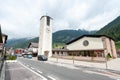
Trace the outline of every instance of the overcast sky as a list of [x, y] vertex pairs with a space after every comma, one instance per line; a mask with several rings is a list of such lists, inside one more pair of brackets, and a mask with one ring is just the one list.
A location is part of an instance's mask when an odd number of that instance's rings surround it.
[[120, 0], [0, 0], [0, 22], [2, 30], [2, 32], [8, 35], [9, 39], [14, 38], [32, 37], [36, 37], [39, 35], [40, 21], [41, 16], [46, 15], [47, 13], [47, 15], [52, 17], [54, 21], [53, 26], [53, 32], [60, 30], [67, 29], [78, 29], [93, 30], [98, 30], [113, 20], [117, 17], [120, 16]]

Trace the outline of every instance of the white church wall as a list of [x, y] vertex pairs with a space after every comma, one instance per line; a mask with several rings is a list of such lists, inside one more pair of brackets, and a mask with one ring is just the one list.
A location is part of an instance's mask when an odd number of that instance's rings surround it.
[[[96, 50], [99, 49], [97, 50], [101, 49], [105, 49], [103, 47], [103, 43], [101, 38], [96, 38], [88, 37], [84, 37], [80, 39], [68, 45], [67, 44], [67, 49], [72, 50]], [[86, 39], [89, 43], [88, 46], [84, 46], [83, 43]]]

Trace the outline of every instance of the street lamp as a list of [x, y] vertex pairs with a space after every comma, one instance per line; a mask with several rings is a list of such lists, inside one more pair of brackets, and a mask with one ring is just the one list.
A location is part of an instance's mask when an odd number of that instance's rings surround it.
[[105, 37], [102, 38], [102, 39], [104, 51], [105, 63], [106, 69], [108, 69], [108, 67], [106, 55], [105, 52], [106, 54], [106, 46]]

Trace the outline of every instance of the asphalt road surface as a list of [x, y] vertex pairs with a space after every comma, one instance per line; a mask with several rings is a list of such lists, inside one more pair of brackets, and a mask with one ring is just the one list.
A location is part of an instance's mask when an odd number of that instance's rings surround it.
[[96, 73], [83, 68], [84, 69], [74, 69], [65, 67], [52, 64], [47, 63], [42, 61], [35, 61], [27, 59], [22, 58], [18, 58], [18, 62], [19, 62], [35, 71], [36, 72], [37, 72], [41, 75], [47, 79], [45, 80], [116, 80], [118, 79], [114, 79], [110, 77], [102, 75], [96, 74]]
[[42, 80], [42, 78], [41, 77], [30, 70], [26, 68], [20, 64], [16, 62], [14, 63], [6, 63], [6, 73], [5, 80]]

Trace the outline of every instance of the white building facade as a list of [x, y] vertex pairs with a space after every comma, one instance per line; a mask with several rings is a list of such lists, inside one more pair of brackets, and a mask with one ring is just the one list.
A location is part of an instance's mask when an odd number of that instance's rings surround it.
[[117, 56], [115, 45], [115, 43], [113, 39], [107, 36], [103, 35], [84, 35], [80, 37], [79, 37], [74, 40], [73, 40], [68, 43], [67, 42], [66, 48], [69, 50], [80, 51], [80, 53], [84, 56], [93, 56], [93, 53], [96, 53], [96, 56], [100, 57], [104, 57], [105, 56], [109, 53], [113, 58], [116, 58]]

